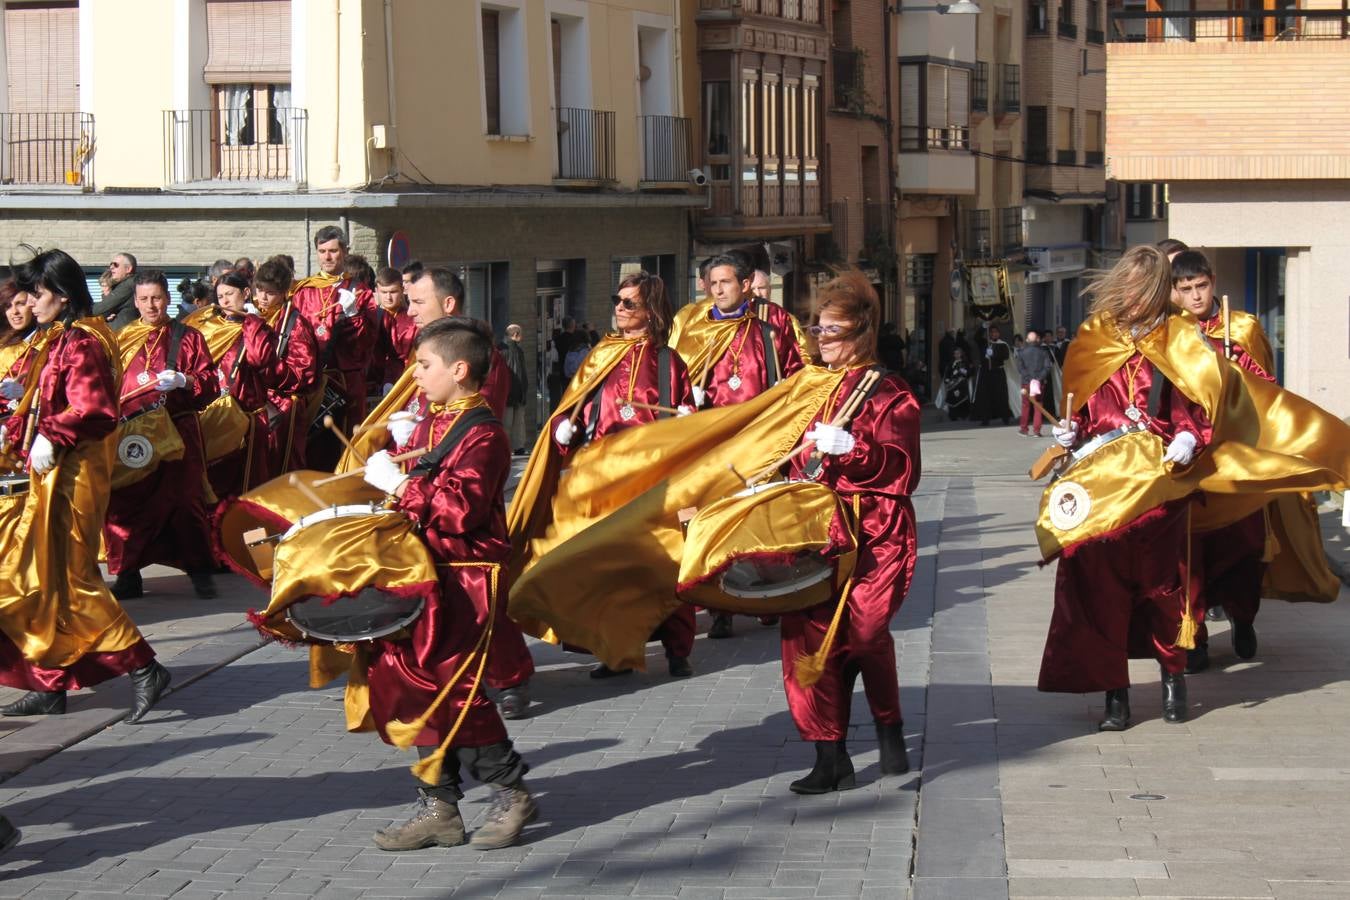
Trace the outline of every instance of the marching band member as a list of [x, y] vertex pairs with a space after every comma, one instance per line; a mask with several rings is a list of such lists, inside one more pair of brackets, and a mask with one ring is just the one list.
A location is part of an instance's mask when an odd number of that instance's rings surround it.
[[[326, 226], [315, 233], [314, 242], [321, 272], [297, 283], [292, 293], [292, 301], [311, 326], [316, 341], [323, 373], [342, 401], [342, 407], [334, 416], [347, 434], [365, 417], [366, 403], [365, 374], [370, 365], [376, 339], [375, 330], [369, 314], [374, 299], [369, 289], [349, 283], [344, 277], [348, 248], [345, 234], [338, 226]], [[307, 468], [324, 470], [331, 469], [341, 453], [336, 437], [325, 429], [322, 435], [316, 434], [307, 449]]]
[[[495, 609], [506, 605], [509, 546], [503, 497], [511, 459], [509, 440], [478, 390], [488, 373], [493, 342], [474, 320], [451, 316], [422, 329], [416, 343], [416, 381], [432, 405], [413, 440], [437, 460], [431, 465], [414, 465], [409, 475], [382, 450], [368, 459], [365, 477], [368, 483], [397, 498], [397, 507], [417, 522], [441, 572], [440, 596], [412, 623], [410, 641], [375, 640], [368, 671], [370, 706], [375, 725], [387, 741], [389, 722], [426, 722], [414, 741], [423, 759], [419, 773], [431, 787], [419, 788], [419, 811], [406, 823], [376, 832], [375, 843], [383, 850], [412, 850], [434, 845], [453, 846], [464, 842], [465, 830], [458, 808], [460, 765], [494, 789], [494, 801], [486, 824], [472, 835], [472, 847], [491, 850], [515, 844], [524, 826], [537, 817], [537, 808], [523, 780], [528, 766], [512, 746], [501, 718], [470, 672], [456, 678], [484, 628], [497, 621]], [[444, 686], [449, 691], [443, 703], [435, 699]], [[455, 429], [462, 416], [471, 425]]]
[[123, 373], [120, 412], [124, 422], [163, 406], [184, 449], [180, 459], [163, 459], [143, 479], [113, 490], [104, 527], [108, 570], [117, 577], [111, 591], [118, 600], [144, 596], [141, 568], [157, 563], [186, 571], [198, 597], [208, 599], [217, 596], [211, 573], [214, 566], [209, 521], [204, 494], [205, 458], [197, 414], [215, 398], [218, 381], [205, 340], [196, 329], [168, 318], [168, 282], [160, 270], [144, 269], [135, 273], [134, 302], [141, 318], [116, 333]]
[[[799, 322], [786, 309], [767, 300], [757, 300], [751, 293], [756, 271], [742, 254], [726, 254], [709, 258], [701, 268], [709, 299], [685, 306], [676, 313], [671, 329], [670, 345], [683, 357], [692, 373], [694, 402], [697, 408], [723, 407], [752, 398], [802, 368], [805, 342]], [[732, 615], [712, 611], [713, 619], [708, 635], [711, 640], [733, 637]], [[766, 624], [774, 624], [772, 617], [761, 620]]]
[[260, 317], [252, 303], [252, 286], [243, 276], [233, 273], [223, 276], [216, 289], [220, 320], [217, 326], [222, 332], [236, 335], [215, 361], [219, 382], [219, 395], [233, 397], [248, 418], [247, 433], [242, 447], [208, 465], [208, 481], [219, 498], [240, 494], [268, 479], [267, 428], [268, 389], [274, 386], [278, 369], [277, 336]]
[[[1164, 721], [1185, 722], [1188, 713], [1184, 672], [1187, 646], [1201, 610], [1194, 570], [1187, 563], [1190, 497], [1183, 497], [1148, 510], [1112, 532], [1074, 544], [1060, 554], [1056, 579], [1055, 604], [1041, 667], [1039, 690], [1066, 692], [1106, 691], [1105, 714], [1098, 729], [1118, 732], [1129, 725], [1128, 658], [1155, 658], [1161, 668]], [[1172, 332], [1188, 327], [1171, 304], [1172, 283], [1167, 259], [1157, 248], [1142, 246], [1128, 250], [1114, 268], [1088, 288], [1093, 307], [1066, 356], [1065, 389], [1082, 399], [1052, 431], [1059, 445], [1072, 449], [1091, 439], [1132, 430], [1150, 430], [1166, 444], [1161, 464], [1185, 469], [1210, 442], [1212, 423], [1204, 407], [1166, 376], [1151, 358], [1168, 354]]]
[[[1204, 580], [1204, 606], [1221, 610], [1231, 622], [1231, 637], [1235, 654], [1242, 659], [1254, 658], [1258, 646], [1254, 620], [1260, 606], [1265, 563], [1267, 527], [1265, 511], [1258, 511], [1235, 524], [1194, 537], [1193, 557]], [[1225, 352], [1225, 324], [1214, 295], [1214, 275], [1208, 260], [1199, 251], [1183, 250], [1171, 256], [1173, 300], [1200, 322], [1202, 330], [1219, 352]], [[1273, 353], [1257, 318], [1244, 310], [1230, 313], [1228, 351], [1233, 362], [1263, 379], [1273, 382]], [[1201, 672], [1209, 666], [1207, 629], [1201, 621], [1195, 648], [1188, 651], [1186, 673]]]
[[815, 742], [816, 762], [812, 772], [789, 785], [795, 793], [816, 794], [854, 787], [854, 771], [845, 745], [854, 681], [860, 674], [880, 745], [882, 774], [908, 772], [891, 622], [907, 594], [917, 557], [917, 534], [911, 496], [920, 478], [919, 405], [906, 382], [896, 373], [886, 373], [878, 380], [845, 428], [828, 424], [877, 359], [876, 345], [881, 309], [876, 293], [863, 274], [849, 271], [820, 288], [818, 324], [809, 329], [818, 342], [821, 362], [828, 368], [847, 372], [803, 438], [814, 442], [818, 456], [797, 456], [791, 466], [793, 478], [818, 478], [853, 506], [857, 516], [859, 552], [842, 620], [818, 681], [805, 687], [793, 672], [799, 659], [817, 653], [830, 629], [838, 600], [781, 617], [783, 673], [789, 709], [802, 739]]
[[409, 313], [407, 300], [404, 291], [402, 274], [396, 269], [386, 267], [377, 271], [375, 293], [377, 305], [372, 314], [378, 335], [371, 372], [373, 386], [380, 397], [389, 393], [400, 375], [409, 364], [418, 325]]
[[24, 382], [31, 368], [37, 348], [34, 340], [38, 332], [27, 294], [19, 290], [13, 279], [0, 283], [0, 305], [5, 315], [4, 330], [0, 338], [0, 419], [8, 417], [24, 395]]
[[89, 318], [93, 304], [79, 262], [56, 248], [39, 254], [17, 270], [18, 288], [27, 294], [39, 329], [49, 334], [17, 412], [8, 419], [1, 442], [23, 460], [33, 476], [22, 519], [10, 535], [0, 566], [0, 683], [29, 690], [26, 695], [0, 710], [6, 716], [64, 713], [67, 690], [90, 686], [122, 674], [130, 674], [135, 698], [127, 722], [139, 721], [167, 689], [171, 675], [105, 585], [96, 560], [108, 501], [117, 419], [118, 358], [115, 338], [102, 319]]
[[267, 393], [267, 439], [269, 472], [277, 475], [304, 467], [306, 443], [311, 424], [309, 412], [320, 382], [318, 345], [308, 321], [287, 295], [294, 274], [282, 258], [273, 256], [259, 266], [253, 281], [253, 295], [261, 317], [277, 336], [276, 366], [269, 381]]
[[[618, 334], [605, 336], [575, 375], [545, 433], [551, 436], [555, 452], [565, 457], [585, 444], [614, 433], [652, 422], [664, 414], [655, 407], [678, 408], [681, 415], [693, 412], [693, 396], [687, 369], [679, 354], [666, 346], [666, 332], [672, 315], [662, 279], [643, 271], [624, 277], [612, 299]], [[661, 641], [666, 653], [670, 675], [686, 678], [694, 673], [687, 659], [691, 656], [696, 627], [693, 607], [682, 604], [657, 630], [653, 638]], [[631, 673], [631, 669], [613, 670], [602, 663], [590, 672], [592, 678], [601, 679]], [[596, 365], [588, 364], [591, 356], [596, 357]]]

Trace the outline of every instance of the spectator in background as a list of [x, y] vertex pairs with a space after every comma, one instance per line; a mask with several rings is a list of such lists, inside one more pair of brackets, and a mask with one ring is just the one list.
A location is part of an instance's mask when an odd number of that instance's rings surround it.
[[1062, 367], [1071, 339], [1068, 335], [1066, 327], [1061, 325], [1056, 328], [1055, 339], [1050, 348], [1057, 364]]
[[878, 359], [889, 371], [900, 373], [904, 372], [905, 342], [898, 334], [894, 323], [889, 322], [881, 324], [877, 341], [877, 351]]
[[1041, 344], [1039, 333], [1034, 329], [1029, 329], [1022, 347], [1015, 351], [1016, 362], [1020, 375], [1020, 385], [1027, 393], [1021, 396], [1021, 407], [1018, 432], [1023, 436], [1028, 436], [1028, 418], [1032, 419], [1035, 437], [1042, 437], [1043, 418], [1040, 409], [1032, 406], [1032, 399], [1041, 400], [1050, 392], [1053, 359], [1049, 349]]
[[104, 318], [113, 330], [119, 330], [140, 317], [134, 304], [135, 285], [134, 280], [137, 264], [136, 258], [128, 252], [120, 252], [113, 257], [106, 270], [99, 278], [99, 284], [102, 291], [102, 299], [93, 306], [92, 315]]
[[506, 340], [501, 349], [511, 376], [504, 424], [515, 455], [525, 455], [528, 451], [526, 429], [529, 389], [528, 371], [522, 345], [523, 329], [519, 324], [509, 324], [505, 330]]
[[253, 261], [247, 257], [241, 257], [233, 263], [233, 270], [251, 282], [254, 278], [256, 273], [255, 267]]
[[591, 323], [586, 322], [581, 325], [581, 330], [585, 335], [590, 346], [594, 346], [599, 343], [601, 337], [598, 331], [594, 329]]
[[363, 255], [352, 254], [346, 257], [342, 273], [343, 277], [353, 289], [362, 289], [373, 292], [376, 284], [376, 273]]
[[414, 260], [402, 267], [401, 272], [405, 296], [407, 294], [411, 283], [420, 277], [425, 268], [422, 261]]
[[213, 291], [223, 277], [233, 271], [234, 265], [229, 260], [221, 258], [215, 261], [208, 270], [207, 275], [207, 280]]

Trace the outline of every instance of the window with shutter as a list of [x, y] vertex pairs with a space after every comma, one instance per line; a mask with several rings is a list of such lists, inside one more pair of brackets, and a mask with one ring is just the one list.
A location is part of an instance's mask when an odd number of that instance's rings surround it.
[[8, 112], [15, 113], [75, 112], [79, 110], [79, 53], [78, 2], [7, 4], [4, 9], [8, 90]]
[[207, 23], [208, 57], [203, 73], [204, 79], [208, 84], [275, 83], [291, 83], [291, 0], [207, 0]]
[[923, 149], [924, 143], [922, 139], [923, 120], [922, 97], [921, 89], [923, 68], [920, 64], [901, 64], [900, 69], [900, 150], [905, 151], [914, 151]]

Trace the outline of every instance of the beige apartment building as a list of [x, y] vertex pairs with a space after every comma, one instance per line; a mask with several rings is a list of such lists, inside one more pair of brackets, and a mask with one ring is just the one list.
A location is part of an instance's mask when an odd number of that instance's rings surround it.
[[1317, 0], [1300, 8], [1272, 7], [1235, 12], [1207, 3], [1192, 9], [1149, 2], [1112, 10], [1107, 51], [1107, 152], [1109, 172], [1125, 186], [1166, 184], [1167, 233], [1207, 252], [1215, 266], [1219, 290], [1238, 308], [1258, 314], [1276, 350], [1278, 374], [1285, 385], [1342, 417], [1350, 415], [1350, 312], [1346, 299], [1350, 267], [1350, 110], [1333, 99], [1350, 80], [1350, 23], [1340, 5]]
[[1025, 302], [1019, 312], [1018, 328], [1076, 327], [1083, 317], [1082, 291], [1087, 270], [1096, 267], [1104, 236], [1103, 223], [1106, 195], [1104, 156], [1106, 95], [1105, 0], [1028, 0], [1024, 65], [1025, 190], [1026, 272]]
[[3, 3], [0, 118], [0, 244], [8, 252], [21, 242], [67, 249], [96, 275], [120, 249], [174, 272], [200, 271], [217, 258], [291, 253], [301, 273], [312, 270], [312, 232], [330, 222], [347, 228], [353, 249], [378, 266], [405, 247], [413, 259], [459, 267], [469, 288], [471, 310], [500, 332], [513, 320], [526, 326], [528, 348], [542, 360], [544, 339], [564, 314], [607, 327], [613, 288], [620, 273], [643, 265], [668, 277], [678, 303], [684, 299], [689, 209], [704, 206], [704, 193], [689, 182], [691, 131], [679, 69], [680, 24], [676, 0], [13, 0]]

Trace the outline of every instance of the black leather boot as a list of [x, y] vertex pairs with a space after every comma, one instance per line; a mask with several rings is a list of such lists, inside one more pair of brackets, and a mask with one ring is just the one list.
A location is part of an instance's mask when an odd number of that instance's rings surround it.
[[726, 614], [715, 614], [710, 628], [708, 634], [709, 639], [723, 639], [732, 637], [734, 633], [732, 617]]
[[804, 777], [790, 784], [790, 790], [799, 794], [821, 794], [856, 787], [854, 770], [846, 749], [845, 741], [815, 741], [816, 761], [813, 770]]
[[1107, 691], [1105, 695], [1105, 716], [1099, 724], [1099, 731], [1123, 731], [1129, 726], [1131, 717], [1128, 694], [1128, 688], [1120, 688]]
[[1245, 660], [1253, 658], [1257, 651], [1257, 636], [1253, 622], [1239, 622], [1232, 619], [1231, 626], [1231, 634], [1232, 644], [1235, 654], [1240, 658]]
[[685, 678], [693, 676], [693, 671], [687, 657], [682, 657], [668, 656], [668, 668], [669, 674], [673, 677]]
[[45, 692], [33, 691], [0, 709], [0, 715], [6, 716], [57, 715], [64, 714], [66, 710], [66, 691]]
[[187, 573], [196, 595], [200, 599], [214, 599], [218, 597], [218, 592], [212, 574], [207, 571]]
[[876, 729], [880, 750], [880, 766], [882, 775], [894, 775], [907, 773], [910, 769], [907, 757], [903, 732], [903, 723], [885, 724], [877, 722]]
[[633, 668], [627, 668], [616, 670], [610, 668], [602, 663], [590, 671], [589, 677], [593, 679], [607, 679], [615, 677], [629, 675], [633, 672]]
[[1210, 662], [1207, 645], [1197, 642], [1196, 648], [1187, 651], [1187, 662], [1185, 668], [1185, 674], [1195, 674], [1204, 671], [1209, 668]]
[[127, 723], [138, 723], [161, 697], [171, 682], [171, 673], [157, 661], [153, 661], [144, 667], [134, 670], [130, 674], [133, 686], [133, 702], [132, 709], [123, 721]]
[[1224, 621], [1227, 617], [1224, 609], [1220, 604], [1207, 608], [1205, 615], [1206, 620], [1214, 622]]
[[1188, 715], [1187, 702], [1187, 694], [1184, 674], [1170, 674], [1163, 671], [1162, 676], [1163, 713], [1163, 720], [1170, 723], [1178, 723], [1186, 721]]
[[118, 574], [111, 588], [111, 592], [118, 601], [143, 597], [144, 593], [142, 577], [138, 570], [128, 570]]

